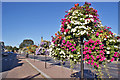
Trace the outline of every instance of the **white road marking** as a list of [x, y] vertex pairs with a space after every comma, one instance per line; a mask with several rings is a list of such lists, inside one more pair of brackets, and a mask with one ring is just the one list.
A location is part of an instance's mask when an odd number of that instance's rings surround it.
[[27, 62], [35, 69], [39, 72], [46, 78], [49, 80], [54, 80], [52, 79], [51, 78], [51, 77], [47, 75], [36, 67], [26, 59]]

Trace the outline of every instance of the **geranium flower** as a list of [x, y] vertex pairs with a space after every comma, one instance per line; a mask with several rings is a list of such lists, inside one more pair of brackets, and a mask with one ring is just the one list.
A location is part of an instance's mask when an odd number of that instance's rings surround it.
[[114, 60], [114, 58], [113, 58], [109, 61], [113, 62]]

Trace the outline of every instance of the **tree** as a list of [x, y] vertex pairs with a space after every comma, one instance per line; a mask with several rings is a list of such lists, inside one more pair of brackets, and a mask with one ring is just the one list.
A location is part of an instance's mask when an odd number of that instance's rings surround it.
[[13, 50], [12, 46], [5, 46], [5, 49], [9, 50], [7, 51], [12, 51]]
[[34, 45], [34, 44], [33, 40], [29, 39], [27, 39], [23, 40], [23, 41], [19, 46], [19, 48], [28, 47], [26, 46]]

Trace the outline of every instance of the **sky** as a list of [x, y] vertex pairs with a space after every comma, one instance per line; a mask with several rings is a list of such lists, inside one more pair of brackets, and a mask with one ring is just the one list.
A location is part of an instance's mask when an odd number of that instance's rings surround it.
[[[5, 45], [17, 46], [18, 47], [21, 42], [25, 39], [32, 39], [37, 46], [40, 43], [41, 39], [42, 36], [44, 40], [48, 40], [51, 41], [51, 36], [54, 36], [55, 33], [60, 30], [60, 26], [61, 24], [60, 22], [63, 17], [64, 19], [65, 11], [67, 11], [74, 6], [77, 2], [3, 2], [2, 5], [2, 41], [4, 41]], [[99, 17], [102, 22], [103, 25], [106, 26], [104, 25], [111, 27], [113, 32], [118, 33], [118, 3], [116, 2], [91, 2], [91, 7], [92, 7], [97, 10], [98, 10]], [[84, 3], [85, 2], [83, 2], [78, 2], [81, 7]]]

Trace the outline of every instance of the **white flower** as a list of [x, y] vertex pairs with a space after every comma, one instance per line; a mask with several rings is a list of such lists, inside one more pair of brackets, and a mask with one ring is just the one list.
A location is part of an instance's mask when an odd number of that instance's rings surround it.
[[72, 34], [75, 35], [75, 33]]
[[91, 18], [90, 20], [93, 22], [94, 22], [94, 19]]
[[52, 48], [49, 48], [49, 51], [52, 51]]
[[73, 18], [77, 19], [79, 17], [76, 16]]
[[120, 38], [119, 40], [116, 41], [119, 42], [120, 42]]
[[90, 21], [90, 19], [85, 19], [85, 24], [88, 24]]
[[88, 29], [84, 26], [79, 26], [79, 28]]
[[109, 42], [112, 42], [112, 40], [109, 40]]
[[109, 52], [108, 50], [106, 54], [110, 54], [110, 50]]
[[77, 21], [74, 23], [75, 25], [80, 24], [80, 23], [81, 22]]
[[68, 10], [68, 12], [71, 12], [73, 10]]
[[81, 12], [80, 15], [83, 15]]
[[73, 60], [76, 61], [76, 59]]
[[87, 17], [88, 17], [88, 15], [84, 15]]
[[73, 55], [70, 55], [71, 58], [73, 58]]
[[75, 13], [74, 11], [72, 15], [73, 15], [74, 17]]
[[75, 32], [76, 32], [76, 28], [75, 28], [70, 31]]
[[118, 46], [113, 46], [116, 48], [118, 48]]
[[74, 23], [71, 19], [71, 23], [74, 24]]
[[109, 36], [106, 37], [109, 38]]
[[63, 33], [66, 34], [66, 32]]
[[71, 27], [68, 23], [67, 25], [67, 28], [70, 29], [71, 29]]
[[107, 47], [108, 50], [110, 50], [110, 47]]
[[80, 20], [86, 20], [84, 18], [80, 18]]
[[93, 15], [89, 15], [89, 17], [93, 17]]
[[105, 37], [104, 40], [107, 40]]
[[80, 32], [81, 34], [82, 35], [86, 33], [86, 30]]

